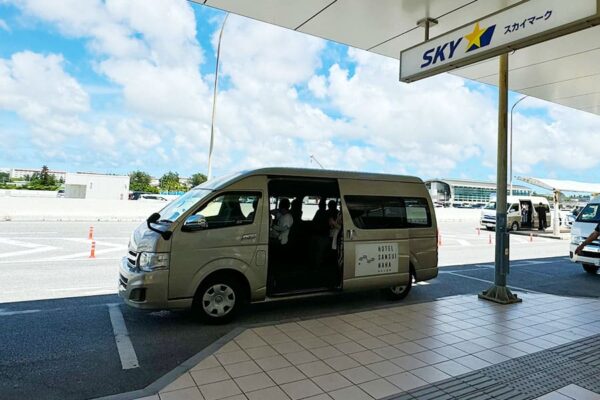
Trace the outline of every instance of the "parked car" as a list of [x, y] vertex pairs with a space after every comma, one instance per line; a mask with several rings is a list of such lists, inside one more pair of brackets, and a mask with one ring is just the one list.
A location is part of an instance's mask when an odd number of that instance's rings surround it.
[[571, 229], [570, 257], [571, 262], [580, 263], [585, 271], [591, 274], [596, 274], [600, 267], [600, 240], [597, 240], [584, 247], [580, 255], [575, 255], [574, 252], [578, 245], [582, 243], [592, 232], [600, 221], [600, 196], [591, 200], [578, 215]]
[[164, 202], [168, 201], [167, 199], [161, 196], [153, 194], [141, 194], [138, 198], [138, 200], [158, 201], [164, 201]]
[[60, 198], [64, 198], [65, 196], [65, 190], [63, 189], [59, 189], [57, 192], [57, 197]]

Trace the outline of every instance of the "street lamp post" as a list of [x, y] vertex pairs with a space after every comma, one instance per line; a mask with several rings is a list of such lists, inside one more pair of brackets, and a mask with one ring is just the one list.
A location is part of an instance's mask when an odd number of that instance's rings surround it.
[[219, 66], [220, 54], [221, 42], [223, 33], [229, 14], [227, 13], [223, 21], [220, 32], [218, 42], [216, 58], [215, 75], [213, 94], [212, 114], [211, 123], [211, 132], [209, 149], [208, 158], [208, 164], [207, 179], [210, 180], [212, 176], [212, 155], [214, 143], [214, 126], [216, 111], [216, 105], [218, 86], [218, 78]]
[[523, 100], [529, 96], [525, 95], [515, 102], [511, 108], [510, 115], [510, 151], [509, 149], [510, 157], [509, 169], [510, 185], [510, 195], [513, 195], [513, 176], [512, 172], [513, 156], [513, 111], [516, 105]]

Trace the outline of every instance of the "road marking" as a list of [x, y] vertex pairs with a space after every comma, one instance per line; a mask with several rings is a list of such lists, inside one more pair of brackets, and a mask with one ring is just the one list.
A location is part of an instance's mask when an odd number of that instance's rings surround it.
[[4, 258], [20, 256], [43, 252], [54, 250], [58, 249], [57, 248], [52, 246], [38, 246], [35, 248], [31, 248], [27, 250], [23, 250], [17, 251], [12, 252], [0, 253], [0, 258]]
[[7, 309], [0, 309], [0, 317], [3, 316], [10, 316], [15, 315], [28, 314], [40, 312], [42, 310], [36, 309], [31, 310], [11, 311], [4, 311]]
[[52, 292], [57, 291], [77, 291], [96, 290], [110, 290], [110, 289], [103, 287], [79, 287], [77, 288], [65, 288], [47, 289], [47, 290]]
[[111, 323], [112, 325], [116, 343], [122, 366], [122, 369], [131, 369], [139, 367], [139, 363], [133, 346], [128, 333], [123, 316], [118, 305], [112, 304], [108, 306]]
[[[459, 274], [454, 272], [446, 271], [440, 271], [440, 273], [443, 273], [461, 277], [468, 279], [474, 280], [491, 284], [495, 284], [493, 283], [495, 282], [487, 280], [473, 277], [467, 275]], [[527, 292], [540, 294], [544, 294], [545, 293], [541, 292], [529, 289], [522, 288], [510, 285], [510, 286], [507, 285], [508, 288]]]
[[4, 244], [28, 248], [37, 248], [41, 245], [32, 243], [19, 241], [7, 238], [0, 238], [0, 244]]
[[73, 259], [62, 259], [58, 260], [46, 259], [22, 260], [0, 261], [0, 265], [4, 264], [31, 263], [45, 263], [57, 261], [64, 262], [86, 262], [109, 261], [118, 261], [122, 259], [122, 257], [97, 257], [93, 259], [86, 257], [85, 258]]

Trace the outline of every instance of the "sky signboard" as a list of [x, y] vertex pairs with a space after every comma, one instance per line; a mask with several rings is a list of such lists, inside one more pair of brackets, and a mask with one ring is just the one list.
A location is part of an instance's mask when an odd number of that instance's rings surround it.
[[411, 82], [464, 66], [508, 52], [592, 26], [598, 23], [599, 0], [528, 0], [520, 3], [480, 19], [403, 51], [400, 55], [400, 81]]

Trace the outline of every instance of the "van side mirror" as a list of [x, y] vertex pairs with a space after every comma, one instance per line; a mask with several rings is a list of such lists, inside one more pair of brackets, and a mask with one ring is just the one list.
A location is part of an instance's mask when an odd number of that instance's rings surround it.
[[204, 216], [200, 214], [195, 214], [197, 215], [192, 215], [187, 218], [184, 223], [182, 227], [182, 231], [190, 232], [195, 231], [203, 230], [208, 228], [208, 224]]

